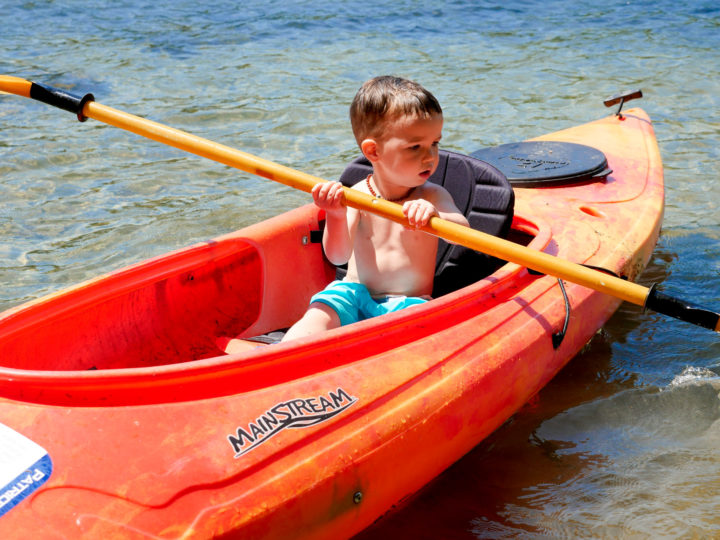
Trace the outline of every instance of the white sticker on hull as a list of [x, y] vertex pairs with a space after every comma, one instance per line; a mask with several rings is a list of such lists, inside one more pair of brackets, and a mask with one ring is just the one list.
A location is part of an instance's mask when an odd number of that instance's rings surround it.
[[46, 451], [40, 446], [7, 426], [0, 424], [0, 518], [35, 491], [48, 480], [52, 472], [52, 462]]

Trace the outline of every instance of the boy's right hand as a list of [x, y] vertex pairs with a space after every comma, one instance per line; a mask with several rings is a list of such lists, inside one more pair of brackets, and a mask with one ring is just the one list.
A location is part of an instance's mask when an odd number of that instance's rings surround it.
[[320, 208], [326, 211], [326, 213], [337, 216], [345, 216], [347, 210], [343, 185], [337, 181], [329, 181], [316, 184], [313, 188], [311, 192], [315, 204]]

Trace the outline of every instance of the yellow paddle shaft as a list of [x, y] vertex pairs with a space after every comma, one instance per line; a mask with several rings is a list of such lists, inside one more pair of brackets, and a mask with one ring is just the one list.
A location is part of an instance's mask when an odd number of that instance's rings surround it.
[[[450, 241], [507, 261], [593, 289], [641, 306], [645, 304], [649, 292], [648, 288], [526, 247], [435, 217], [422, 230]], [[318, 183], [327, 181], [320, 178], [150, 120], [145, 119], [89, 100], [82, 105], [82, 115], [134, 133], [139, 135], [256, 175], [308, 192]], [[347, 204], [352, 207], [374, 213], [399, 223], [408, 223], [399, 205], [346, 187], [345, 192]], [[26, 97], [31, 97], [32, 82], [15, 77], [0, 76], [0, 89]]]
[[[657, 291], [569, 261], [435, 217], [421, 230], [475, 250], [618, 298], [716, 331], [720, 331], [720, 314], [663, 294]], [[0, 75], [0, 90], [39, 100], [75, 113], [81, 121], [89, 117], [168, 145], [283, 184], [308, 192], [318, 183], [327, 181], [322, 179], [197, 136], [96, 103], [92, 94], [80, 98], [57, 89], [37, 84], [20, 78]], [[374, 197], [356, 190], [345, 188], [346, 201], [349, 206], [374, 213], [401, 224], [408, 224], [400, 205]]]

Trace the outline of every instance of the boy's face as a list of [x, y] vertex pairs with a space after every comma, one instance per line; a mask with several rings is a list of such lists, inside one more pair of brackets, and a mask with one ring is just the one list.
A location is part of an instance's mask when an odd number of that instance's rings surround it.
[[371, 140], [370, 155], [366, 155], [373, 165], [374, 173], [381, 177], [384, 182], [388, 182], [410, 188], [424, 184], [437, 168], [438, 160], [439, 143], [442, 136], [443, 118], [439, 113], [428, 118], [403, 117], [387, 122], [382, 137]]

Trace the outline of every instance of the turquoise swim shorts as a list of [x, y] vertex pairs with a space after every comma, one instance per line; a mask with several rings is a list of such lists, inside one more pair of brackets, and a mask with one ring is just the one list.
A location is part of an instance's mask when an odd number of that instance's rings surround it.
[[418, 297], [396, 296], [390, 296], [379, 298], [373, 298], [364, 284], [336, 280], [331, 283], [323, 290], [313, 296], [310, 303], [319, 302], [331, 307], [338, 315], [342, 326], [370, 318], [400, 310], [413, 305], [424, 303], [428, 300]]

